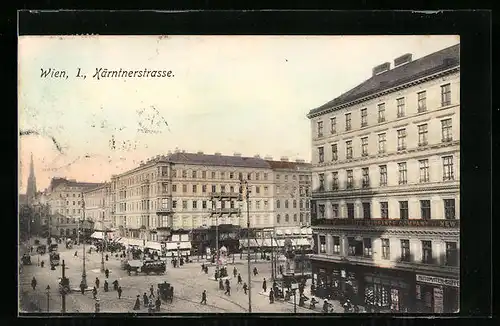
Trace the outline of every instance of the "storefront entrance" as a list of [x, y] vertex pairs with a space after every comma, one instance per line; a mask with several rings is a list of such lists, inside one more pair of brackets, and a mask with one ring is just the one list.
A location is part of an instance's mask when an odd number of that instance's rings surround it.
[[416, 274], [416, 291], [417, 311], [424, 313], [451, 313], [459, 311], [459, 281], [455, 279]]
[[364, 294], [364, 305], [373, 308], [382, 312], [408, 312], [410, 287], [407, 281], [401, 278], [389, 277], [388, 275], [380, 274], [366, 273], [364, 279], [365, 283]]

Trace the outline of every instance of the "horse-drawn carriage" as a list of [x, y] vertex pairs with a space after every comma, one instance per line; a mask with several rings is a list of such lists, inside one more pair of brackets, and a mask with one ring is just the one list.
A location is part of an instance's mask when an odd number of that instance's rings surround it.
[[27, 253], [24, 253], [22, 257], [22, 261], [23, 265], [30, 265], [32, 264], [31, 260], [31, 256]]
[[166, 302], [168, 302], [172, 303], [173, 301], [173, 297], [174, 289], [170, 284], [165, 281], [164, 283], [159, 283], [158, 286], [160, 293], [160, 299]]
[[134, 260], [130, 260], [125, 263], [125, 269], [128, 271], [129, 275], [133, 272], [137, 275], [140, 271], [148, 275], [152, 273], [160, 274], [164, 274], [166, 270], [166, 265], [164, 261], [157, 261], [153, 260], [149, 261]]

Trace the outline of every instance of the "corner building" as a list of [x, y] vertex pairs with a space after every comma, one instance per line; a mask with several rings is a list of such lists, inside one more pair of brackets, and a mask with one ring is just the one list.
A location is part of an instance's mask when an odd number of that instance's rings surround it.
[[410, 53], [394, 59], [394, 67], [388, 62], [375, 67], [369, 79], [335, 99], [309, 112], [308, 117], [311, 122], [313, 155], [311, 216], [315, 246], [312, 258], [313, 278], [317, 296], [338, 296], [344, 292], [359, 304], [384, 312], [454, 312], [459, 310], [459, 221], [460, 103], [460, 69], [458, 44], [413, 61]]

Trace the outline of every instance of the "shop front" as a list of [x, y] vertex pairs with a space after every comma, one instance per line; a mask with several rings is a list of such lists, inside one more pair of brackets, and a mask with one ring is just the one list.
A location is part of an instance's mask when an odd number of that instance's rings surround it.
[[459, 280], [454, 278], [447, 278], [429, 275], [420, 274], [416, 274], [415, 296], [418, 312], [427, 313], [451, 313], [459, 311]]
[[341, 263], [327, 262], [320, 262], [314, 259], [312, 262], [312, 273], [315, 295], [321, 298], [327, 298], [338, 300], [344, 297], [348, 297], [354, 303], [379, 312], [408, 312], [412, 310], [413, 303], [411, 294], [413, 289], [414, 279], [413, 273], [368, 266]]

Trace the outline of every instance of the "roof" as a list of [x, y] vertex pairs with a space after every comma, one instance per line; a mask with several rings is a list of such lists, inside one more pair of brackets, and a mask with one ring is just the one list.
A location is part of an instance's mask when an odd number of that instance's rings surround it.
[[312, 165], [308, 163], [293, 162], [285, 161], [276, 161], [266, 160], [266, 161], [269, 165], [271, 169], [290, 169], [294, 170], [300, 168], [308, 168], [312, 167]]
[[380, 74], [373, 76], [367, 80], [350, 90], [336, 98], [317, 108], [311, 110], [308, 115], [313, 115], [328, 109], [371, 95], [375, 93], [407, 83], [417, 79], [459, 66], [460, 62], [459, 52], [460, 50], [460, 44], [457, 44], [397, 67]]
[[84, 192], [88, 193], [94, 191], [104, 189], [108, 187], [111, 187], [110, 183], [106, 182], [105, 183], [101, 183], [96, 185], [97, 186], [92, 186], [85, 189]]
[[179, 153], [168, 154], [168, 161], [172, 163], [178, 163], [198, 165], [215, 166], [232, 166], [236, 167], [259, 168], [269, 168], [269, 166], [265, 160], [259, 158], [251, 157], [230, 156], [222, 155], [216, 155], [188, 153], [184, 153]]
[[64, 185], [69, 187], [88, 188], [97, 187], [103, 185], [103, 183], [98, 183], [82, 182], [78, 182], [74, 180], [69, 180], [65, 178], [52, 178], [50, 185], [50, 189], [53, 189], [60, 185]]

